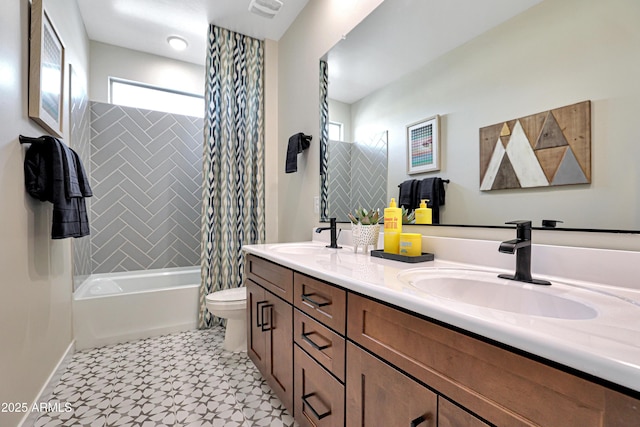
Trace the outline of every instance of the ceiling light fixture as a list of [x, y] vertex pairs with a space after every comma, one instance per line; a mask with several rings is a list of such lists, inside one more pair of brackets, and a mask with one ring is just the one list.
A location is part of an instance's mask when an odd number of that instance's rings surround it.
[[167, 40], [168, 44], [174, 49], [180, 51], [184, 50], [187, 48], [188, 44], [186, 40], [180, 37], [176, 36], [171, 36], [167, 38]]
[[248, 10], [253, 13], [266, 18], [272, 18], [276, 15], [283, 5], [282, 1], [278, 0], [251, 0]]

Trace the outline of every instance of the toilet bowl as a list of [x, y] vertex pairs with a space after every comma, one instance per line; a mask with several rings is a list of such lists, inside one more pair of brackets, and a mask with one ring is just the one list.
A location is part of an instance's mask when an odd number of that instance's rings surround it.
[[226, 324], [225, 337], [223, 346], [225, 350], [235, 352], [246, 351], [246, 287], [240, 287], [213, 292], [206, 296], [206, 307], [212, 314], [220, 318], [227, 319]]

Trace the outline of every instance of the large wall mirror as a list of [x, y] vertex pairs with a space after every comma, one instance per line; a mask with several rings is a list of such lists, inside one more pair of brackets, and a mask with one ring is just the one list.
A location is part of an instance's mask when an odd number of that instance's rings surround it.
[[[437, 176], [447, 180], [445, 204], [440, 211], [440, 223], [446, 225], [500, 226], [510, 219], [531, 219], [538, 228], [544, 219], [561, 220], [560, 228], [640, 232], [640, 174], [637, 165], [640, 154], [636, 116], [640, 109], [640, 86], [636, 83], [640, 70], [640, 33], [632, 18], [640, 13], [640, 6], [630, 1], [607, 4], [596, 2], [536, 0], [438, 1], [410, 0], [386, 0], [323, 57], [327, 69], [326, 124], [341, 124], [345, 142], [364, 141], [381, 134], [386, 135], [386, 160], [379, 159], [386, 170], [382, 192], [385, 205], [391, 197], [398, 197], [398, 185], [408, 179], [420, 179]], [[485, 127], [588, 100], [591, 104], [591, 182], [586, 184], [485, 191], [480, 188], [479, 130]], [[440, 116], [440, 170], [417, 175], [407, 173], [407, 126], [434, 115]], [[322, 220], [335, 216], [344, 222], [343, 213], [363, 205], [377, 208], [377, 201], [337, 204], [330, 198], [340, 190], [328, 175], [321, 178]], [[336, 164], [327, 128], [322, 145], [321, 172], [327, 173], [327, 165]], [[370, 191], [376, 181], [370, 178]]]

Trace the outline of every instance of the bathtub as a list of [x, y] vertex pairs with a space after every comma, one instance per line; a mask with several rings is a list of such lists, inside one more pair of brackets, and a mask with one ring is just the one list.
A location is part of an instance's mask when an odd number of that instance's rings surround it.
[[74, 334], [77, 350], [102, 346], [171, 333], [195, 329], [197, 324], [200, 277], [200, 267], [185, 267], [142, 271], [100, 274], [94, 274], [88, 277], [73, 294], [73, 314]]

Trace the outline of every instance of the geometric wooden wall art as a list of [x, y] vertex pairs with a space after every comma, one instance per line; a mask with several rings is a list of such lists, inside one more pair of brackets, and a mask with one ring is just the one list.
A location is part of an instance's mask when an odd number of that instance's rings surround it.
[[490, 190], [554, 186], [573, 184], [586, 184], [591, 182], [591, 123], [590, 100], [576, 104], [485, 127], [480, 129], [480, 190]]

